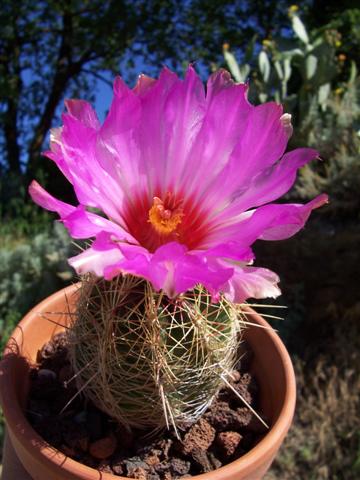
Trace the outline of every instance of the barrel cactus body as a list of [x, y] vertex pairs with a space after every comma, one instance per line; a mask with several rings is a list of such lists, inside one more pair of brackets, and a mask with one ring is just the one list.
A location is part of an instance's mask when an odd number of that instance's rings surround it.
[[101, 409], [128, 428], [153, 429], [172, 425], [176, 429], [195, 421], [205, 410], [222, 385], [222, 378], [232, 370], [237, 360], [237, 352], [242, 323], [239, 307], [222, 298], [215, 304], [206, 290], [200, 287], [173, 300], [160, 293], [155, 292], [150, 284], [142, 279], [129, 275], [121, 275], [110, 281], [89, 276], [83, 279], [78, 307], [70, 332], [71, 358], [79, 388]]

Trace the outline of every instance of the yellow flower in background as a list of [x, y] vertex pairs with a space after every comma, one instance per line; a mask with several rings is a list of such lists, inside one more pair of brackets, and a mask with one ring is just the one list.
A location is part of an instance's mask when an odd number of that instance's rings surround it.
[[271, 40], [267, 39], [265, 39], [262, 41], [262, 45], [265, 47], [270, 47], [272, 43]]

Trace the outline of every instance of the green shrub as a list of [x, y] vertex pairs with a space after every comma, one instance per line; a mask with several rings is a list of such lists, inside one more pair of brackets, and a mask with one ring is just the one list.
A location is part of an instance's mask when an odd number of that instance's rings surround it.
[[2, 346], [14, 326], [26, 312], [38, 302], [49, 294], [62, 287], [71, 280], [72, 276], [71, 270], [67, 263], [67, 259], [71, 254], [72, 247], [67, 232], [61, 224], [57, 223], [49, 233], [39, 234], [32, 238], [24, 239], [19, 243], [16, 237], [12, 243], [9, 239], [6, 247], [0, 248], [0, 322], [1, 342]]

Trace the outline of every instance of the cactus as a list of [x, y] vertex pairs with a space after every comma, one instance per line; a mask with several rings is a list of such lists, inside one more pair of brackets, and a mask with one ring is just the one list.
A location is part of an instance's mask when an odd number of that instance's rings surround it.
[[223, 383], [222, 377], [230, 372], [238, 360], [237, 355], [239, 339], [243, 324], [240, 309], [223, 298], [217, 304], [211, 303], [210, 295], [201, 286], [172, 301], [161, 293], [156, 293], [148, 282], [131, 275], [122, 275], [111, 281], [85, 276], [82, 283], [78, 308], [69, 332], [70, 356], [79, 388], [100, 408], [127, 428], [150, 429], [173, 426], [176, 430], [196, 420], [205, 410]]
[[[301, 117], [305, 118], [314, 101], [321, 111], [326, 111], [329, 92], [330, 83], [337, 73], [334, 46], [323, 32], [308, 32], [298, 13], [298, 8], [294, 5], [289, 10], [289, 18], [293, 32], [293, 38], [283, 38], [263, 39], [262, 48], [256, 58], [246, 57], [246, 63], [240, 65], [237, 61], [228, 44], [224, 46], [224, 58], [236, 82], [243, 82], [252, 76], [253, 80], [250, 84], [252, 96], [261, 103], [273, 98], [276, 102], [285, 104], [290, 113], [300, 112]], [[289, 92], [289, 83], [294, 73], [302, 76], [302, 82], [296, 96]], [[258, 64], [259, 75], [255, 70], [251, 71], [250, 65]]]

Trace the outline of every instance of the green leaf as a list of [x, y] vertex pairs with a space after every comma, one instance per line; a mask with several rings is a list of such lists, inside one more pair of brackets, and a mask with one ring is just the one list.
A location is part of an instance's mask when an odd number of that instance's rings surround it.
[[293, 15], [292, 20], [292, 26], [295, 33], [302, 42], [306, 44], [309, 44], [309, 39], [305, 26], [301, 20], [297, 15]]
[[329, 96], [331, 90], [331, 86], [330, 83], [326, 83], [326, 84], [321, 85], [318, 92], [318, 100], [319, 104], [322, 108], [323, 111], [325, 111], [326, 107], [326, 102]]
[[307, 79], [311, 79], [315, 74], [317, 68], [318, 62], [318, 58], [311, 54], [306, 58], [306, 77]]
[[267, 82], [269, 79], [271, 69], [270, 62], [268, 56], [264, 50], [262, 50], [259, 55], [258, 60], [259, 64], [259, 68], [262, 75], [264, 81]]
[[278, 77], [282, 80], [283, 80], [284, 76], [283, 68], [282, 67], [280, 61], [276, 61], [274, 64]]
[[284, 67], [284, 81], [287, 82], [290, 78], [292, 70], [291, 65], [291, 59], [286, 57], [283, 63]]
[[355, 81], [357, 77], [357, 68], [356, 64], [354, 60], [352, 60], [351, 63], [351, 67], [349, 80], [349, 84], [353, 84]]
[[232, 53], [228, 51], [224, 51], [224, 57], [227, 64], [232, 75], [237, 82], [242, 82], [242, 75], [237, 61]]

